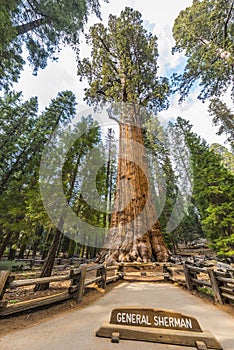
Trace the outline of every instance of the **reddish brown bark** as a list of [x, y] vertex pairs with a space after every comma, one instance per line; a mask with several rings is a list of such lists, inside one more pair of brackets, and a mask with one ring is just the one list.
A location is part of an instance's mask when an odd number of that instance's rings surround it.
[[158, 261], [164, 261], [168, 260], [169, 253], [165, 245], [156, 212], [155, 206], [152, 200], [149, 183], [149, 177], [147, 167], [147, 157], [145, 149], [141, 121], [141, 117], [138, 113], [135, 108], [129, 108], [120, 119], [120, 130], [119, 153], [117, 183], [114, 209], [111, 220], [110, 228], [106, 243], [106, 249], [110, 251], [111, 257], [118, 261], [141, 261], [146, 262], [154, 259]]

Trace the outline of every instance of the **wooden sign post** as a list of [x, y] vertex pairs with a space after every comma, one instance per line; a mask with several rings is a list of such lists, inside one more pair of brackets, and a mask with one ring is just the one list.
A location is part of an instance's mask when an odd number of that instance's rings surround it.
[[162, 343], [195, 347], [198, 349], [217, 349], [222, 350], [222, 347], [213, 335], [208, 331], [202, 331], [202, 330], [196, 318], [172, 311], [159, 309], [142, 308], [134, 307], [124, 307], [122, 308], [114, 309], [111, 314], [110, 323], [104, 323], [96, 333], [97, 336], [111, 338], [113, 342], [118, 342], [118, 339], [124, 339]]

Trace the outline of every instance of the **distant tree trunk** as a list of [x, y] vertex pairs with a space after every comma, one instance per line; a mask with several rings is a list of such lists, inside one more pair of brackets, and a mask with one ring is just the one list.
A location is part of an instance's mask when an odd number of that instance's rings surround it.
[[27, 247], [27, 245], [26, 241], [23, 241], [20, 247], [20, 250], [18, 255], [18, 259], [24, 259], [24, 255]]
[[32, 247], [32, 258], [34, 259], [36, 256], [38, 250], [39, 244], [40, 244], [43, 232], [44, 229], [42, 225], [38, 225], [35, 230], [35, 237]]
[[10, 249], [8, 255], [8, 260], [10, 261], [15, 259], [16, 253], [16, 248], [14, 247], [10, 247]]
[[72, 258], [74, 255], [75, 248], [76, 246], [76, 242], [74, 240], [70, 239], [69, 241], [68, 252], [68, 258]]
[[[49, 252], [42, 270], [40, 277], [47, 277], [51, 276], [54, 264], [54, 262], [57, 252], [60, 242], [62, 234], [59, 229], [56, 229], [51, 246], [50, 247]], [[45, 290], [49, 288], [49, 283], [45, 283], [43, 284], [39, 284], [35, 286], [34, 291], [40, 291]]]
[[10, 247], [10, 249], [8, 255], [8, 260], [13, 260], [15, 259], [17, 246], [16, 242], [18, 242], [19, 238], [19, 232], [17, 232], [16, 234], [15, 232], [12, 242], [13, 243]]
[[49, 245], [52, 240], [53, 235], [53, 231], [51, 228], [50, 231], [47, 233], [45, 241], [44, 246], [41, 252], [41, 259], [44, 260], [45, 260], [49, 250]]
[[82, 244], [80, 251], [80, 253], [79, 257], [82, 258], [84, 257], [85, 249], [86, 248], [85, 244]]
[[62, 254], [64, 258], [65, 257], [67, 258], [69, 253], [68, 250], [69, 250], [70, 238], [66, 236], [63, 236], [61, 240], [60, 247], [59, 246], [59, 250]]
[[112, 195], [113, 179], [113, 175], [112, 162], [113, 152], [114, 132], [112, 128], [109, 128], [108, 131], [107, 139], [108, 155], [107, 165], [106, 172], [106, 185], [107, 191], [105, 196], [105, 200], [107, 204], [107, 208], [105, 217], [104, 218], [105, 222], [105, 226], [108, 232], [108, 229], [110, 225], [111, 214], [110, 214]]
[[0, 258], [2, 257], [7, 246], [10, 241], [11, 238], [13, 234], [13, 232], [9, 232], [4, 239], [2, 245], [0, 247]]
[[147, 167], [147, 159], [144, 144], [141, 121], [141, 117], [134, 108], [129, 108], [127, 112], [125, 111], [120, 119], [120, 130], [119, 153], [117, 182], [114, 209], [111, 219], [110, 229], [108, 235], [105, 246], [109, 253], [110, 257], [117, 261], [141, 261], [145, 262], [153, 260], [158, 261], [167, 261], [169, 256], [168, 250], [165, 245], [156, 212], [155, 206], [151, 197], [149, 179]]

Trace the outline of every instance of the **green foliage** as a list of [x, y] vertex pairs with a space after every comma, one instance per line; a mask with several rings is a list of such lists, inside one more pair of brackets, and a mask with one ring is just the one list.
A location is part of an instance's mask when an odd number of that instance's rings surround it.
[[200, 286], [197, 287], [198, 291], [199, 291], [209, 296], [214, 297], [214, 294], [211, 288], [205, 287], [198, 287]]
[[180, 91], [182, 99], [187, 96], [193, 85], [198, 80], [202, 89], [199, 98], [204, 99], [216, 96], [217, 98], [223, 93], [232, 85], [232, 95], [234, 98], [233, 89], [234, 43], [234, 28], [233, 19], [234, 5], [233, 0], [194, 0], [192, 6], [181, 11], [174, 24], [173, 33], [176, 44], [172, 52], [180, 52], [184, 50], [187, 57], [187, 63], [183, 74], [179, 75], [175, 74], [173, 78], [175, 84]]
[[221, 237], [215, 240], [213, 244], [214, 249], [217, 251], [217, 255], [223, 257], [233, 257], [234, 255], [234, 234], [233, 234], [229, 237]]
[[185, 212], [185, 216], [176, 229], [174, 233], [177, 242], [187, 245], [188, 243], [200, 238], [204, 238], [205, 234], [203, 230], [201, 225], [199, 213], [192, 200], [192, 201]]
[[17, 271], [21, 271], [25, 268], [26, 268], [27, 265], [25, 263], [16, 261], [0, 261], [0, 270], [6, 270]]
[[[101, 140], [100, 128], [90, 115], [87, 117], [82, 117], [81, 121], [75, 125], [74, 133], [76, 133], [80, 130], [82, 130], [82, 134], [72, 146], [68, 153], [63, 166], [63, 177], [64, 191], [69, 204], [81, 219], [90, 224], [103, 227], [102, 219], [104, 214], [88, 204], [91, 203], [94, 196], [93, 190], [103, 187], [105, 183], [105, 172], [103, 168], [99, 170], [98, 174], [96, 174], [95, 183], [96, 187], [93, 188], [93, 183], [92, 172], [96, 173], [96, 163], [98, 166], [104, 162], [104, 155]], [[91, 157], [89, 154], [91, 151]]]
[[[42, 204], [38, 182], [39, 170], [42, 151], [52, 132], [60, 125], [64, 125], [75, 116], [76, 108], [75, 95], [67, 90], [58, 94], [57, 98], [51, 101], [50, 106], [38, 116], [37, 105], [37, 99], [33, 98], [26, 102], [22, 102], [21, 94], [17, 93], [9, 93], [0, 99], [0, 117], [2, 128], [0, 138], [1, 147], [0, 152], [1, 165], [0, 170], [0, 209], [1, 213], [0, 222], [0, 227], [2, 234], [2, 239], [7, 233], [12, 232], [11, 242], [17, 242], [17, 246], [23, 242], [30, 239], [32, 244], [40, 239], [41, 234], [38, 229], [38, 225], [43, 225], [49, 229], [50, 222]], [[31, 208], [33, 208], [35, 216], [30, 216]]]
[[15, 39], [17, 32], [13, 25], [11, 16], [15, 13], [19, 1], [15, 0], [3, 0], [0, 4], [0, 87], [7, 88], [9, 83], [12, 81], [17, 81], [23, 66], [24, 61], [21, 55], [22, 53], [22, 48], [20, 43]]
[[161, 213], [159, 218], [160, 222], [160, 226], [168, 246], [172, 249], [176, 247], [178, 243], [187, 243], [197, 238], [204, 236], [199, 219], [197, 210], [192, 203], [188, 203], [188, 199], [186, 197], [189, 193], [189, 186], [192, 186], [191, 173], [189, 162], [188, 150], [185, 145], [183, 135], [177, 134], [173, 125], [165, 130], [160, 125], [158, 118], [153, 117], [148, 119], [144, 125], [145, 129], [145, 145], [150, 151], [149, 170], [151, 174], [150, 178], [153, 186], [151, 192], [155, 199], [155, 204], [157, 208], [157, 212]]
[[22, 103], [21, 93], [13, 93], [11, 92], [0, 99], [0, 120], [1, 124], [0, 147], [0, 187], [2, 191], [13, 177], [18, 180], [18, 173], [27, 163], [29, 154], [32, 150], [32, 140], [35, 136], [34, 130], [36, 123], [36, 116], [38, 108], [37, 98], [32, 98], [28, 101]]
[[233, 153], [234, 151], [234, 113], [229, 109], [225, 103], [218, 99], [212, 99], [209, 108], [210, 115], [213, 117], [213, 121], [214, 125], [219, 126], [219, 129], [217, 133], [219, 135], [223, 135], [224, 133], [227, 137], [226, 141], [230, 143]]
[[66, 91], [58, 94], [57, 98], [51, 101], [50, 105], [39, 117], [37, 116], [38, 110], [37, 98], [32, 98], [28, 101], [22, 103], [21, 93], [12, 93], [7, 94], [2, 98], [0, 98], [0, 120], [2, 127], [0, 138], [0, 158], [1, 162], [0, 171], [0, 193], [4, 190], [11, 180], [20, 181], [24, 176], [24, 182], [26, 176], [31, 177], [34, 170], [35, 161], [37, 165], [39, 165], [41, 153], [48, 138], [51, 133], [60, 123], [64, 124], [75, 115], [75, 97], [73, 93]]
[[15, 304], [19, 302], [20, 302], [20, 300], [14, 299], [13, 300], [9, 300], [8, 303], [11, 304]]
[[158, 118], [152, 116], [152, 117], [147, 120], [144, 125], [145, 131], [144, 133], [145, 145], [149, 151], [149, 168], [151, 184], [152, 185], [151, 192], [152, 196], [155, 197], [155, 204], [157, 208], [157, 213], [161, 212], [160, 219], [160, 224], [162, 231], [166, 233], [166, 227], [176, 202], [178, 191], [177, 182], [177, 178], [173, 169], [167, 144], [167, 138], [163, 128], [160, 124]]
[[169, 90], [167, 78], [158, 78], [157, 73], [158, 68], [157, 63], [158, 54], [157, 43], [157, 38], [143, 28], [143, 23], [140, 13], [129, 8], [125, 8], [118, 17], [110, 15], [107, 28], [102, 24], [97, 24], [90, 28], [90, 32], [87, 36], [87, 42], [92, 47], [91, 58], [85, 58], [78, 62], [78, 73], [80, 80], [87, 79], [89, 86], [85, 92], [87, 103], [96, 105], [108, 102], [125, 102], [139, 104], [144, 106], [148, 106], [155, 110], [159, 110], [168, 106], [168, 102], [166, 97]]
[[193, 197], [195, 205], [199, 211], [203, 228], [208, 238], [214, 242], [218, 239], [222, 240], [231, 237], [233, 234], [234, 220], [234, 214], [233, 210], [234, 204], [234, 175], [221, 164], [221, 158], [210, 149], [206, 142], [191, 131], [192, 126], [188, 122], [178, 117], [175, 127], [181, 130], [185, 137], [186, 141], [191, 153], [191, 160], [193, 167], [194, 178]]
[[234, 154], [229, 151], [228, 150], [227, 148], [219, 144], [215, 144], [217, 143], [210, 145], [211, 150], [212, 150], [221, 157], [222, 161], [222, 163], [228, 170], [234, 174]]
[[40, 67], [45, 69], [48, 59], [57, 60], [57, 54], [63, 45], [69, 44], [75, 51], [78, 51], [79, 41], [79, 34], [87, 21], [89, 16], [93, 11], [100, 19], [100, 8], [98, 0], [46, 1], [47, 0], [36, 1], [22, 0], [24, 1], [12, 0], [2, 0], [0, 6], [0, 65], [0, 84], [5, 89], [18, 80], [24, 63], [25, 63], [22, 54], [22, 49], [26, 48], [28, 54], [27, 58], [33, 69], [35, 75]]

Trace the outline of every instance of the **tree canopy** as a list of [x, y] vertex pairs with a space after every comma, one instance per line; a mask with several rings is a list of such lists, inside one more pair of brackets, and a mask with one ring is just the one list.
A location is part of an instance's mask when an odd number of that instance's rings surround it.
[[122, 102], [133, 103], [159, 110], [166, 107], [168, 103], [166, 96], [169, 90], [168, 80], [157, 76], [158, 71], [157, 60], [158, 56], [157, 37], [147, 32], [144, 28], [140, 12], [134, 10], [126, 7], [121, 13], [119, 17], [110, 15], [107, 28], [102, 23], [96, 24], [90, 28], [90, 32], [87, 36], [87, 42], [92, 47], [91, 58], [85, 58], [78, 62], [78, 74], [82, 81], [85, 77], [88, 81], [90, 87], [86, 89], [85, 95], [87, 100], [90, 104], [96, 104], [108, 102]]
[[174, 82], [181, 94], [181, 99], [187, 96], [195, 82], [198, 81], [202, 89], [199, 98], [203, 100], [214, 96], [218, 97], [225, 92], [231, 85], [232, 89], [232, 95], [234, 98], [234, 89], [233, 85], [234, 77], [234, 24], [233, 20], [234, 12], [234, 0], [194, 0], [192, 6], [181, 11], [174, 24], [173, 31], [174, 38], [176, 43], [173, 52], [180, 52], [184, 50], [187, 58], [187, 62], [183, 75], [174, 74]]
[[212, 117], [213, 117], [213, 121], [214, 125], [219, 126], [219, 129], [217, 133], [219, 135], [225, 134], [227, 136], [227, 140], [226, 141], [230, 143], [232, 149], [234, 152], [234, 113], [230, 110], [232, 109], [228, 108], [226, 104], [220, 100], [216, 98], [217, 99], [212, 99], [209, 108], [209, 112]]
[[[194, 180], [193, 195], [193, 199], [196, 207], [199, 211], [202, 226], [208, 238], [214, 243], [214, 247], [223, 254], [224, 250], [221, 251], [222, 241], [226, 246], [226, 251], [231, 250], [233, 255], [233, 235], [234, 215], [233, 211], [234, 199], [234, 179], [233, 172], [223, 166], [221, 157], [211, 149], [209, 147], [205, 140], [201, 140], [199, 136], [192, 132], [192, 126], [186, 121], [181, 118], [177, 118], [177, 123], [173, 126], [177, 129], [184, 135], [186, 142], [190, 150], [193, 169]], [[216, 246], [217, 242], [219, 242], [219, 246]]]
[[63, 44], [69, 45], [78, 52], [79, 34], [87, 21], [89, 16], [93, 11], [100, 19], [100, 6], [98, 0], [74, 0], [70, 1], [60, 0], [53, 1], [41, 0], [40, 1], [34, 0], [2, 0], [0, 6], [0, 83], [5, 89], [13, 82], [17, 81], [24, 64], [24, 58], [23, 49], [26, 48], [28, 55], [27, 59], [33, 68], [34, 75], [36, 74], [39, 68], [45, 68], [47, 64], [48, 59], [56, 59], [56, 55], [61, 48]]

